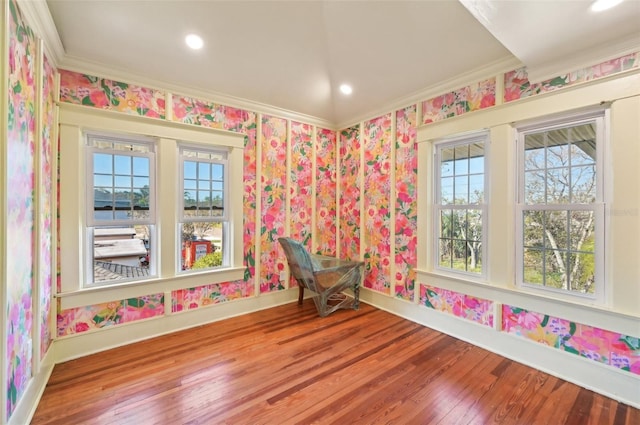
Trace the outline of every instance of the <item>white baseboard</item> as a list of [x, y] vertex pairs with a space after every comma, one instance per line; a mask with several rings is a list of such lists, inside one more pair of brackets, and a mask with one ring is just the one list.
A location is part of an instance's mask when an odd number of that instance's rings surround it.
[[584, 358], [549, 347], [512, 335], [416, 304], [392, 298], [374, 291], [363, 289], [360, 293], [360, 300], [391, 313], [483, 348], [487, 350], [575, 384], [636, 408], [640, 408], [640, 377], [629, 372], [621, 370]]

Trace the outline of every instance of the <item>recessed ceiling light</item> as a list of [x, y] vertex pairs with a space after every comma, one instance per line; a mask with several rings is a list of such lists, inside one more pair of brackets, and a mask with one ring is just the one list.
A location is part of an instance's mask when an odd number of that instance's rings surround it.
[[351, 86], [348, 84], [343, 84], [340, 86], [340, 90], [343, 94], [348, 95], [352, 94], [353, 90]]
[[193, 34], [190, 34], [186, 36], [185, 41], [187, 45], [191, 48], [195, 50], [202, 48], [204, 43], [201, 37], [197, 35]]
[[612, 8], [617, 5], [621, 3], [623, 0], [597, 0], [592, 4], [591, 9], [592, 11], [597, 12], [603, 11]]

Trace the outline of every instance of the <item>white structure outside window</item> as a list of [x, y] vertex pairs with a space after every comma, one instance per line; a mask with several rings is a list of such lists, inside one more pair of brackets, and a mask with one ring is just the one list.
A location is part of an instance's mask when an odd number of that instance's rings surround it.
[[435, 185], [434, 196], [434, 233], [437, 237], [434, 241], [435, 258], [433, 263], [435, 268], [442, 271], [449, 271], [481, 276], [486, 274], [483, 265], [486, 259], [486, 206], [485, 202], [487, 145], [488, 132], [481, 132], [445, 140], [435, 143], [434, 179]]
[[604, 207], [602, 181], [602, 161], [605, 136], [605, 114], [601, 112], [566, 118], [561, 120], [540, 122], [517, 128], [518, 158], [518, 197], [516, 210], [517, 280], [521, 286], [531, 289], [567, 294], [601, 300], [603, 296]]

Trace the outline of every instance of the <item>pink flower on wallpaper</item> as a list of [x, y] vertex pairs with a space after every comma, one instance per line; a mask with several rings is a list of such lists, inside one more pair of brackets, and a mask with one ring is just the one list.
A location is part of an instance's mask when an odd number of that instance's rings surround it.
[[360, 212], [359, 208], [361, 184], [359, 177], [360, 163], [359, 159], [360, 153], [359, 126], [340, 131], [339, 149], [340, 153], [339, 161], [340, 165], [339, 212], [341, 219], [339, 225], [339, 234], [340, 256], [346, 259], [360, 259]]

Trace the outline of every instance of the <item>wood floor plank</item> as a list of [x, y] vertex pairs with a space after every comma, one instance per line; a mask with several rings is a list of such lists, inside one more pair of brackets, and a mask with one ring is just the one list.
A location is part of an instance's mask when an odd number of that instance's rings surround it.
[[311, 299], [301, 305], [293, 303], [182, 331], [56, 365], [31, 424], [65, 425], [240, 424], [483, 424], [604, 424], [627, 425], [640, 423], [638, 410], [438, 332], [364, 304], [359, 311], [343, 310], [324, 318], [319, 318]]

